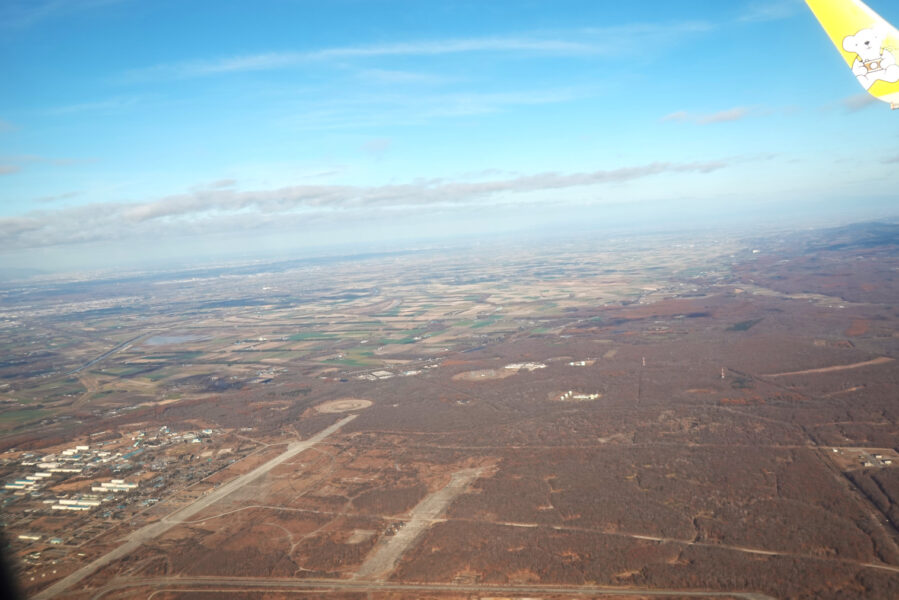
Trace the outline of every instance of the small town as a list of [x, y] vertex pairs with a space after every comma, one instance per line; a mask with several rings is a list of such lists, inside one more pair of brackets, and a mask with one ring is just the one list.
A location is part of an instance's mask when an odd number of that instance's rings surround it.
[[[91, 437], [106, 439], [42, 452], [9, 450], [0, 455], [0, 471], [3, 483], [0, 499], [5, 529], [17, 533], [8, 541], [26, 564], [26, 577], [40, 576], [29, 572], [54, 563], [70, 553], [77, 554], [88, 547], [91, 542], [120, 523], [130, 524], [135, 517], [164, 498], [227, 466], [256, 447], [256, 443], [227, 434], [218, 428], [177, 431], [167, 425], [152, 429], [140, 429], [116, 435], [106, 431]], [[232, 447], [221, 444], [235, 442]]]

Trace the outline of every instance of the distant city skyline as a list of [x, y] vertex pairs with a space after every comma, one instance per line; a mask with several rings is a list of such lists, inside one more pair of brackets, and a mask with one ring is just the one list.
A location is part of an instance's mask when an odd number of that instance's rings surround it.
[[[198, 257], [299, 253], [314, 246], [365, 243], [397, 246], [410, 241], [563, 227], [634, 227], [722, 222], [894, 217], [899, 163], [899, 115], [867, 98], [801, 0], [716, 2], [474, 1], [435, 2], [342, 0], [196, 3], [125, 0], [15, 0], [0, 6], [0, 69], [5, 87], [0, 102], [0, 260], [6, 265], [50, 270], [89, 269]], [[869, 0], [872, 9], [899, 24], [899, 7], [883, 0]]]

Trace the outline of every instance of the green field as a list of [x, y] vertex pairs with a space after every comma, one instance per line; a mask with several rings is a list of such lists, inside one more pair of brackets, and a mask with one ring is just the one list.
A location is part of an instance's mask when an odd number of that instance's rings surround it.
[[51, 409], [23, 409], [19, 410], [13, 410], [0, 413], [0, 424], [7, 425], [17, 425], [28, 422], [41, 419], [53, 413]]
[[303, 332], [301, 333], [293, 334], [287, 338], [291, 341], [317, 341], [338, 339], [337, 335], [329, 333], [317, 332]]

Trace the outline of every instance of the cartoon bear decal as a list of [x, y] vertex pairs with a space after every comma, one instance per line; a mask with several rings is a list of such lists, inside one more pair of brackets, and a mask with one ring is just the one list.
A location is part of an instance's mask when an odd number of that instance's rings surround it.
[[894, 56], [890, 50], [883, 47], [886, 36], [878, 30], [869, 28], [861, 30], [854, 35], [847, 36], [843, 41], [843, 48], [848, 52], [856, 53], [857, 57], [852, 66], [852, 70], [863, 87], [867, 90], [877, 81], [883, 81], [893, 83], [899, 81], [899, 66]]

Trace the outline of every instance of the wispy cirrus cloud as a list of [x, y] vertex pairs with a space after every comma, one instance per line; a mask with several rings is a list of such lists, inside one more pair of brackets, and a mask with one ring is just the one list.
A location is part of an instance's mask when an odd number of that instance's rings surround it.
[[660, 120], [663, 122], [682, 122], [691, 120], [691, 115], [687, 111], [681, 110], [666, 115]]
[[[662, 24], [640, 24], [603, 28], [584, 28], [555, 34], [525, 34], [514, 36], [493, 36], [451, 39], [427, 40], [326, 48], [312, 50], [267, 52], [234, 56], [166, 63], [130, 70], [121, 75], [120, 80], [126, 83], [197, 78], [244, 72], [275, 70], [331, 61], [393, 57], [423, 57], [445, 55], [482, 53], [551, 56], [613, 56], [646, 54], [648, 48], [656, 48], [680, 41], [713, 29], [714, 25], [706, 22], [693, 21]], [[390, 70], [385, 70], [380, 74], [386, 78], [390, 76]], [[394, 76], [403, 79], [402, 72], [395, 72]]]
[[880, 103], [881, 102], [866, 92], [862, 92], [845, 98], [841, 102], [842, 107], [848, 112], [857, 112], [871, 107]]
[[162, 64], [130, 70], [119, 78], [126, 83], [189, 79], [245, 72], [276, 70], [335, 59], [366, 58], [392, 56], [415, 56], [496, 51], [520, 51], [528, 47], [533, 52], [550, 49], [554, 52], [560, 52], [564, 47], [570, 53], [574, 51], [585, 52], [586, 48], [576, 45], [551, 42], [543, 43], [507, 40], [503, 44], [498, 40], [449, 40], [442, 42], [429, 42], [359, 47], [335, 48], [305, 52], [288, 51], [263, 53], [212, 59], [193, 60]]
[[678, 111], [662, 117], [662, 122], [688, 122], [703, 125], [738, 121], [754, 114], [760, 113], [757, 109], [746, 107], [736, 107], [711, 113], [697, 114], [691, 113], [687, 111]]
[[0, 119], [0, 133], [10, 132], [15, 130], [18, 128], [14, 124], [6, 120]]
[[362, 149], [364, 152], [376, 158], [380, 159], [385, 155], [392, 145], [392, 140], [385, 138], [376, 138], [371, 140], [370, 140], [363, 144]]
[[709, 124], [738, 121], [746, 117], [752, 113], [752, 109], [744, 107], [733, 108], [713, 113], [699, 116], [695, 119], [698, 124]]
[[110, 5], [121, 4], [131, 0], [5, 0], [0, 6], [0, 27], [22, 28], [34, 25], [42, 21], [66, 16], [76, 13], [99, 9]]
[[60, 201], [73, 198], [81, 195], [82, 191], [71, 191], [65, 193], [54, 195], [44, 196], [33, 199], [33, 202], [41, 204], [49, 204]]
[[54, 116], [67, 115], [86, 112], [94, 112], [113, 111], [134, 106], [141, 100], [135, 96], [127, 97], [116, 97], [98, 101], [71, 104], [52, 107], [45, 110], [45, 114]]
[[283, 228], [318, 219], [364, 218], [370, 214], [458, 208], [468, 210], [473, 206], [515, 207], [530, 194], [572, 188], [625, 183], [653, 177], [683, 174], [706, 175], [729, 167], [736, 159], [681, 163], [657, 162], [636, 166], [576, 173], [550, 172], [479, 181], [433, 179], [401, 184], [372, 186], [320, 185], [300, 185], [267, 190], [239, 191], [228, 181], [197, 187], [189, 192], [140, 203], [99, 203], [32, 212], [23, 216], [0, 218], [0, 245], [6, 248], [24, 248], [146, 236], [161, 238], [194, 232], [203, 234], [237, 228], [243, 230], [266, 226]]
[[230, 178], [220, 179], [206, 184], [205, 188], [210, 189], [222, 189], [231, 188], [237, 185], [237, 180]]
[[773, 0], [775, 1], [753, 2], [749, 4], [738, 18], [738, 22], [750, 23], [775, 21], [789, 18], [793, 16], [802, 9], [801, 0]]
[[358, 77], [367, 82], [390, 85], [399, 84], [413, 84], [436, 85], [451, 83], [458, 80], [454, 78], [428, 73], [388, 69], [365, 69], [358, 72]]
[[486, 52], [504, 52], [571, 55], [576, 54], [594, 54], [602, 48], [589, 41], [585, 41], [530, 37], [524, 37], [491, 37], [410, 42], [354, 47], [332, 48], [310, 52], [305, 55], [307, 59], [322, 60], [353, 58], [364, 58], [388, 56], [426, 56]]
[[0, 156], [0, 175], [17, 173], [23, 170], [27, 165], [44, 164], [58, 167], [75, 166], [96, 162], [92, 159], [57, 158], [34, 155], [10, 155], [8, 156]]
[[438, 119], [459, 118], [496, 113], [520, 107], [540, 106], [564, 103], [595, 95], [595, 89], [568, 89], [522, 90], [503, 92], [485, 92], [467, 91], [436, 93], [418, 93], [414, 95], [399, 93], [364, 93], [326, 103], [313, 105], [282, 119], [285, 127], [303, 130], [329, 130], [374, 128], [380, 129], [387, 125], [418, 125]]

